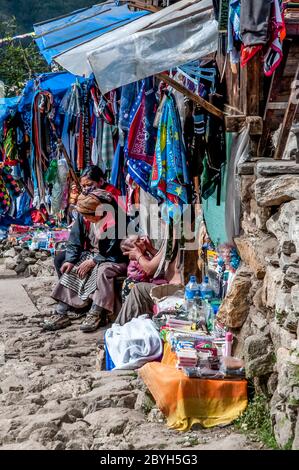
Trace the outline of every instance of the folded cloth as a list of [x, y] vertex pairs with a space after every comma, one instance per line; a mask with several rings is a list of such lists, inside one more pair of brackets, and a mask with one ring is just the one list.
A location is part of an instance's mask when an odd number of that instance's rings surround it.
[[148, 362], [160, 359], [163, 351], [162, 344], [159, 334], [153, 322], [145, 314], [134, 319], [122, 326], [118, 324], [113, 324], [111, 328], [107, 330], [105, 337], [107, 349], [112, 360], [115, 365], [115, 369], [136, 369]]

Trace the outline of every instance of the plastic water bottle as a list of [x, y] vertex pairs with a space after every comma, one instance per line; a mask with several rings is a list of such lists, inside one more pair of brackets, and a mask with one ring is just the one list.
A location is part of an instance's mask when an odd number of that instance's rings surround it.
[[206, 277], [205, 275], [204, 280], [200, 285], [200, 297], [205, 300], [210, 300], [212, 299], [214, 295], [213, 290], [209, 283], [209, 279], [207, 275]]
[[186, 299], [185, 305], [188, 315], [189, 318], [193, 320], [193, 312], [195, 304], [195, 299], [198, 294], [199, 290], [199, 286], [196, 279], [196, 276], [192, 275], [191, 275], [188, 283], [185, 287], [185, 301]]

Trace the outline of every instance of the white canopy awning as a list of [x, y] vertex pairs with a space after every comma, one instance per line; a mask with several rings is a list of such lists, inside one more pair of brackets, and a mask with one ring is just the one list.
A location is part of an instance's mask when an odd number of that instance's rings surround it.
[[127, 84], [161, 72], [190, 61], [198, 59], [217, 50], [218, 28], [217, 22], [214, 18], [212, 0], [183, 0], [171, 6], [141, 18], [62, 54], [54, 60], [72, 73], [81, 75], [93, 72], [100, 88], [103, 93]]

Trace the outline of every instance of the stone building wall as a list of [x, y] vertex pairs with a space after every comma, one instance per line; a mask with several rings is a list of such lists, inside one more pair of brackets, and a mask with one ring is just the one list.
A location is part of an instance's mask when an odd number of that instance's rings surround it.
[[275, 161], [269, 158], [243, 164], [239, 168], [241, 182], [242, 224], [241, 235], [235, 239], [242, 261], [230, 291], [221, 308], [219, 316], [234, 333], [235, 354], [245, 360], [247, 377], [253, 380], [256, 391], [265, 393], [269, 397], [271, 415], [276, 439], [278, 444], [283, 447], [292, 445], [292, 449], [299, 449], [299, 165], [292, 161]]

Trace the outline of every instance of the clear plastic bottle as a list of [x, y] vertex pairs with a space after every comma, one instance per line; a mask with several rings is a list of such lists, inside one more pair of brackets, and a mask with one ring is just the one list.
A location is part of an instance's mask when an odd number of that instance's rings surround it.
[[189, 320], [193, 320], [194, 311], [195, 305], [195, 298], [197, 295], [199, 291], [199, 286], [196, 279], [196, 276], [192, 275], [191, 275], [188, 283], [185, 287], [185, 308], [187, 312]]
[[206, 277], [205, 275], [204, 280], [200, 285], [200, 297], [205, 300], [210, 300], [213, 298], [214, 294], [213, 290], [209, 282], [209, 279], [207, 275]]

